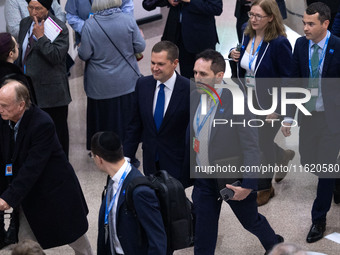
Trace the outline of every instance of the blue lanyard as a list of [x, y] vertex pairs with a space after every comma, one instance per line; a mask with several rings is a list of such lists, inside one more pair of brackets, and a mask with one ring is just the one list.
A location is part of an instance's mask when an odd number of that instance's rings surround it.
[[126, 177], [130, 163], [128, 163], [126, 168], [120, 180], [119, 181], [117, 190], [113, 196], [113, 197], [108, 207], [108, 195], [106, 195], [106, 200], [105, 217], [104, 222], [107, 226], [108, 222], [108, 218], [109, 214], [112, 209], [115, 202], [115, 201], [118, 191], [120, 191], [122, 184]]
[[255, 55], [252, 55], [253, 49], [254, 51], [255, 37], [253, 37], [252, 43], [249, 56], [249, 70], [251, 70], [251, 68], [252, 64], [256, 57], [261, 47], [263, 40], [263, 38], [257, 48], [255, 53], [253, 54]]
[[[321, 57], [319, 61], [318, 66], [317, 72], [319, 72], [320, 68], [325, 56], [329, 39], [330, 37], [330, 33], [331, 32], [327, 31], [327, 35], [325, 43], [323, 48]], [[313, 41], [309, 40], [309, 63], [310, 77], [312, 77], [313, 78], [315, 74], [313, 75], [312, 71], [311, 60], [312, 55], [311, 52], [312, 42]]]
[[201, 113], [201, 101], [197, 112], [196, 118], [197, 132], [197, 137], [198, 137], [201, 130], [205, 124], [206, 122], [213, 110], [216, 105], [215, 104], [211, 107], [209, 111], [203, 119], [201, 123], [199, 123], [199, 121]]

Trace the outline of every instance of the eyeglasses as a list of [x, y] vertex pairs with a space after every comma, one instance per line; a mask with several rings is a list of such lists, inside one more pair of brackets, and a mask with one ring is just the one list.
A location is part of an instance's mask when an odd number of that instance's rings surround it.
[[37, 7], [29, 6], [28, 4], [28, 9], [31, 11], [36, 10], [38, 12], [43, 10], [45, 8], [41, 7]]
[[269, 16], [264, 16], [257, 14], [255, 14], [249, 11], [248, 13], [248, 17], [251, 19], [253, 17], [255, 17], [255, 20], [258, 21], [263, 20], [261, 19]]

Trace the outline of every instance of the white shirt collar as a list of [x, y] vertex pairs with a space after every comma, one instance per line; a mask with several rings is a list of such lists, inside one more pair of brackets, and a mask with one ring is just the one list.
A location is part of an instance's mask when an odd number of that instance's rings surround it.
[[[327, 36], [328, 35], [328, 31], [326, 35], [319, 43], [316, 44], [322, 49], [323, 49], [325, 45]], [[312, 47], [315, 43], [312, 41], [311, 46]]]
[[131, 168], [131, 166], [128, 166], [129, 164], [126, 158], [124, 158], [125, 160], [124, 164], [123, 164], [117, 172], [112, 178], [113, 182], [114, 180], [114, 185], [118, 185], [119, 182], [122, 176], [125, 171], [126, 168], [130, 167], [130, 169], [128, 169], [129, 172]]
[[[167, 88], [171, 90], [175, 89], [174, 88], [174, 83], [175, 85], [177, 75], [175, 71], [174, 71], [173, 75], [165, 82], [163, 83], [165, 86]], [[157, 80], [156, 88], [157, 86], [158, 88], [161, 83], [162, 85], [162, 82], [161, 82]]]

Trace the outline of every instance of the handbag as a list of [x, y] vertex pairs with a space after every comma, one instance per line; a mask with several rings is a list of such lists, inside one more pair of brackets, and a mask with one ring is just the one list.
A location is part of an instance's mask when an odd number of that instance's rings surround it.
[[137, 75], [139, 77], [143, 76], [142, 75], [136, 71], [136, 70], [126, 58], [119, 49], [108, 35], [101, 25], [100, 24], [95, 17], [94, 15], [93, 18], [97, 23], [101, 29], [110, 41], [112, 44], [120, 54], [123, 58], [133, 70]]

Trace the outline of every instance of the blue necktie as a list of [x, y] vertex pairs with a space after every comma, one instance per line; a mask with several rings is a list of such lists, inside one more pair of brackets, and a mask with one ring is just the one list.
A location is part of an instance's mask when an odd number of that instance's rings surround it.
[[161, 125], [163, 118], [164, 111], [165, 97], [164, 89], [165, 85], [164, 84], [160, 84], [159, 86], [159, 90], [157, 98], [155, 110], [154, 115], [154, 119], [156, 126], [157, 131], [158, 131]]

